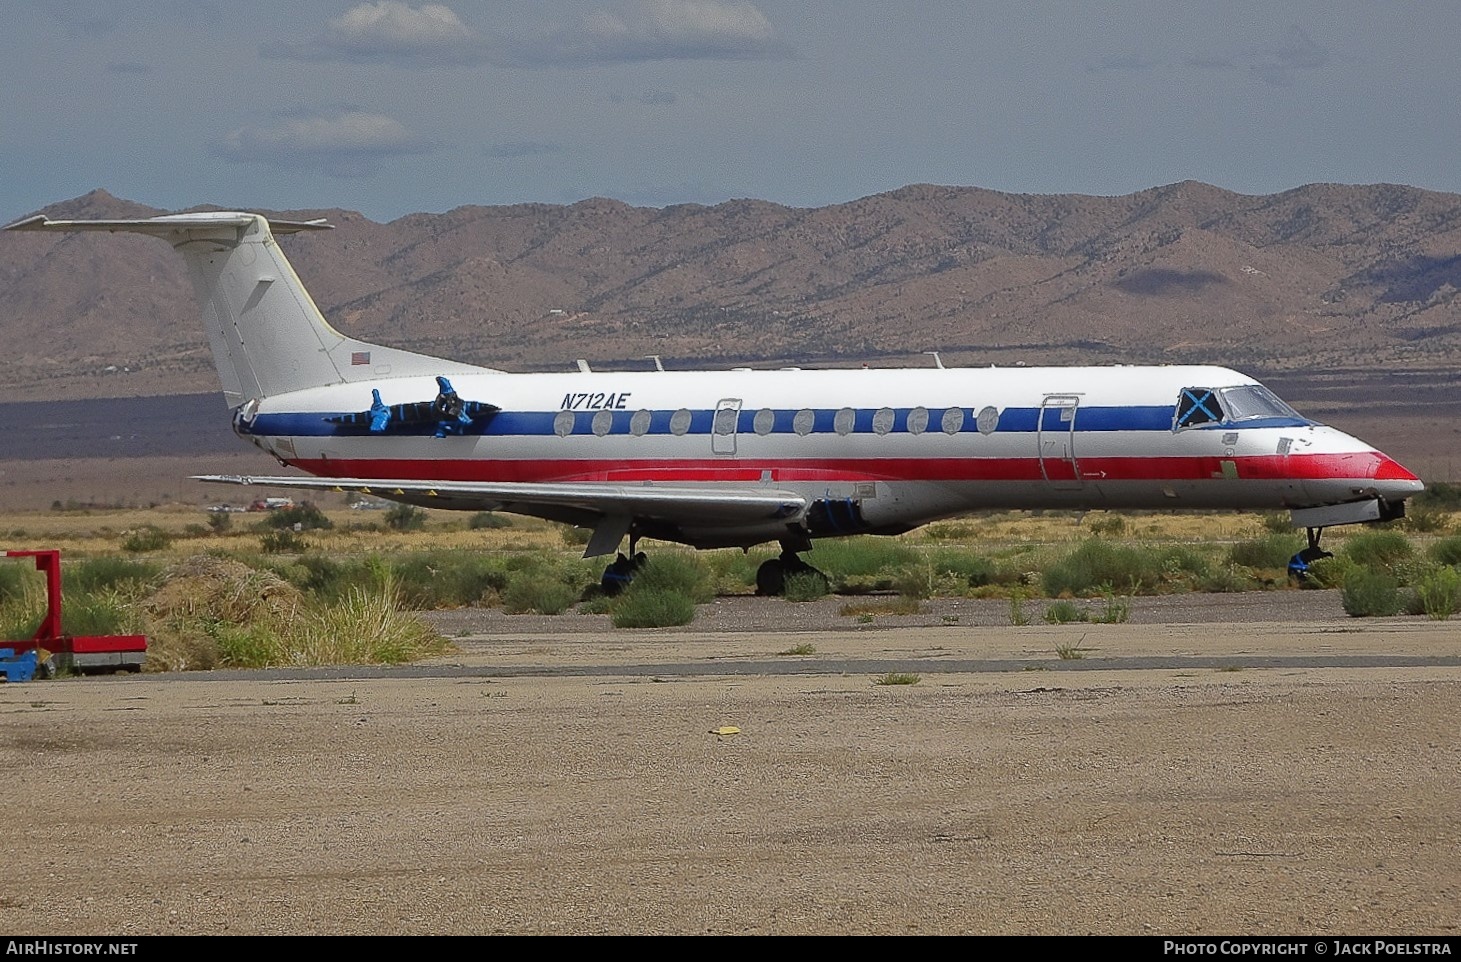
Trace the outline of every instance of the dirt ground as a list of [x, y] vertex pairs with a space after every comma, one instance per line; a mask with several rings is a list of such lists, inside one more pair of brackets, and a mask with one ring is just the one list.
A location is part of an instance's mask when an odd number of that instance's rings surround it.
[[[737, 630], [620, 631], [491, 615], [455, 623], [456, 653], [405, 669], [107, 676], [0, 685], [0, 805], [11, 817], [0, 839], [0, 930], [36, 935], [217, 934], [1398, 934], [1455, 936], [1461, 923], [1461, 746], [1461, 639], [1455, 625], [1412, 618], [1351, 620], [1303, 593], [1315, 610], [1285, 621], [1257, 608], [1215, 621], [1211, 598], [1134, 611], [1132, 624], [1010, 627], [963, 615], [958, 623], [845, 625], [821, 631], [779, 619], [800, 609], [773, 599], [748, 599]], [[917, 683], [882, 685], [895, 670]]]

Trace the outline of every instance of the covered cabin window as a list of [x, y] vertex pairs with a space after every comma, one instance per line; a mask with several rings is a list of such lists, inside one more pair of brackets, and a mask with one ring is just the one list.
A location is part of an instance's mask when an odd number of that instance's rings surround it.
[[713, 430], [716, 435], [723, 436], [728, 436], [736, 433], [739, 411], [734, 408], [717, 408], [713, 420]]
[[1208, 423], [1220, 422], [1225, 418], [1216, 390], [1200, 387], [1183, 388], [1179, 396], [1174, 427], [1180, 429]]

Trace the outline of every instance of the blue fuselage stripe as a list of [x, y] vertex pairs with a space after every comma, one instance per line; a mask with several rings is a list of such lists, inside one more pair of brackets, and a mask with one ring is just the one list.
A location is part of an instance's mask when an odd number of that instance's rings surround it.
[[[608, 435], [629, 435], [635, 411], [539, 411], [535, 412], [503, 411], [464, 430], [464, 434], [503, 437], [549, 436], [559, 432], [558, 418], [566, 413], [572, 416], [571, 435], [592, 435], [594, 418], [606, 412], [610, 418]], [[370, 435], [367, 425], [334, 423], [330, 420], [352, 412], [259, 414], [251, 423], [240, 425], [242, 433], [278, 437], [356, 437]], [[1173, 407], [1161, 406], [1080, 407], [1074, 413], [1076, 432], [1172, 431]], [[1038, 430], [1041, 408], [1004, 408], [991, 433], [1032, 433]], [[1303, 427], [1315, 423], [1305, 419], [1276, 417], [1225, 423], [1209, 423], [1184, 430], [1230, 430], [1239, 428]], [[651, 410], [646, 435], [672, 435], [675, 410]], [[712, 433], [716, 412], [712, 410], [690, 411], [690, 423], [682, 434], [703, 435]], [[810, 435], [836, 433], [837, 409], [814, 409]], [[797, 410], [774, 410], [770, 434], [796, 434]], [[430, 436], [437, 429], [430, 422], [392, 425], [385, 433], [391, 436]], [[851, 434], [873, 434], [876, 409], [856, 409]], [[755, 435], [756, 410], [740, 410], [736, 417], [736, 434]], [[911, 408], [894, 409], [889, 434], [908, 434]], [[980, 433], [977, 408], [962, 408], [963, 420], [956, 434]], [[946, 408], [928, 409], [925, 433], [943, 433]], [[1060, 421], [1061, 409], [1045, 408], [1046, 432], [1069, 430], [1070, 421]]]

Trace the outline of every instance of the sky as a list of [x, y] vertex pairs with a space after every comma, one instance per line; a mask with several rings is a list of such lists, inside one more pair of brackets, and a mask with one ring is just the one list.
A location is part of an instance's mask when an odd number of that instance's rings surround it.
[[278, 210], [346, 208], [378, 221], [469, 205], [567, 203], [598, 196], [651, 207], [752, 198], [818, 208], [921, 182], [1018, 193], [1119, 195], [1191, 179], [1247, 194], [1271, 194], [1312, 183], [1391, 183], [1461, 193], [1461, 4], [1451, 0], [1061, 0], [888, 2], [884, 0], [337, 0], [0, 0], [0, 222], [97, 189], [170, 211], [201, 205]]

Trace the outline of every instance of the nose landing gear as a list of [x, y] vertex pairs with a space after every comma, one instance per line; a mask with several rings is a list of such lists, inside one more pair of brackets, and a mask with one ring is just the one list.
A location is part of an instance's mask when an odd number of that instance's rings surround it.
[[1332, 553], [1323, 550], [1320, 546], [1320, 538], [1323, 528], [1307, 528], [1308, 546], [1293, 556], [1288, 565], [1288, 571], [1291, 579], [1301, 586], [1309, 583], [1310, 567], [1315, 561], [1325, 558], [1333, 557]]

